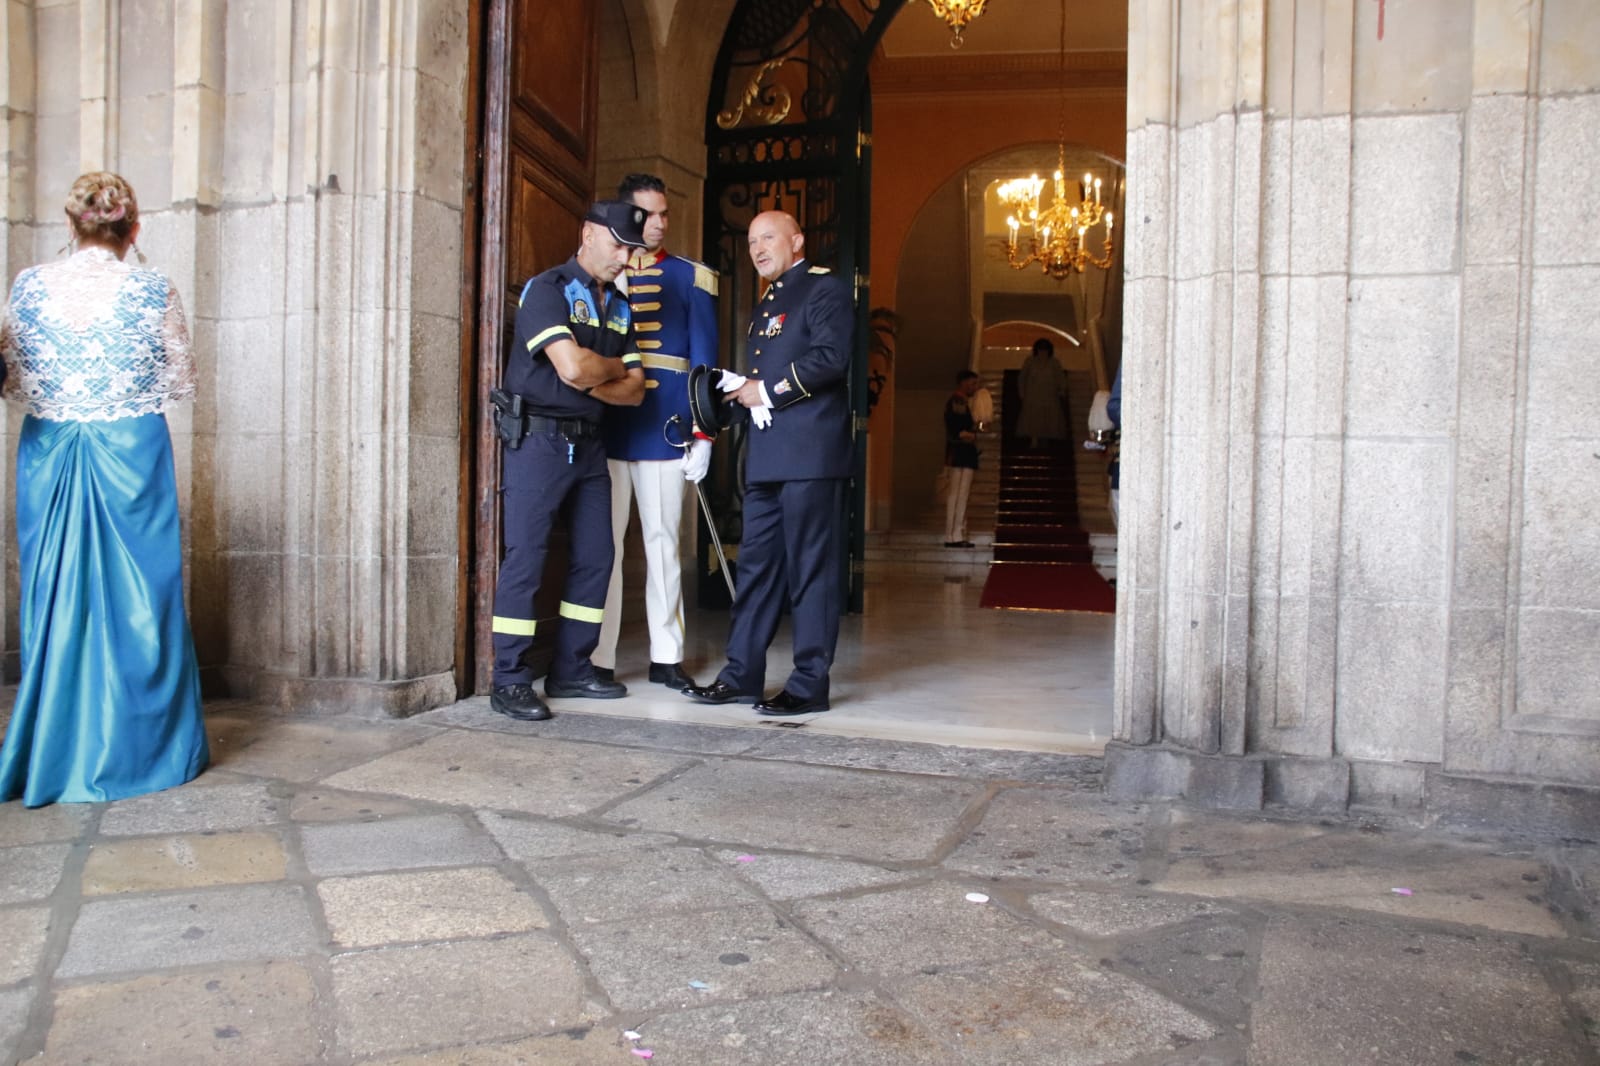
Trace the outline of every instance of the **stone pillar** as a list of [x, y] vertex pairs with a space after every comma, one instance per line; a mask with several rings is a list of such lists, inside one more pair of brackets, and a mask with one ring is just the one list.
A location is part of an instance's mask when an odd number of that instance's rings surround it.
[[[58, 207], [81, 166], [124, 172], [140, 193], [146, 254], [176, 282], [190, 318], [201, 382], [197, 403], [172, 416], [190, 565], [192, 622], [208, 686], [304, 709], [372, 709], [404, 714], [453, 699], [459, 466], [460, 334], [468, 25], [460, 0], [371, 0], [335, 5], [271, 0], [86, 0], [42, 6], [7, 0], [7, 263], [14, 269], [50, 255], [65, 240]], [[54, 161], [34, 170], [23, 145], [31, 122], [33, 158]], [[18, 251], [18, 219], [26, 219], [27, 248]]]
[[1129, 184], [1123, 478], [1115, 744], [1108, 750], [1108, 787], [1125, 795], [1181, 795], [1224, 806], [1383, 807], [1466, 821], [1502, 808], [1500, 774], [1514, 787], [1600, 784], [1600, 699], [1585, 680], [1600, 669], [1600, 542], [1582, 511], [1600, 495], [1600, 387], [1584, 363], [1583, 319], [1600, 283], [1600, 234], [1592, 207], [1600, 190], [1600, 56], [1574, 42], [1598, 39], [1600, 12], [1579, 0], [1371, 3], [1354, 0], [1133, 0], [1130, 11]]

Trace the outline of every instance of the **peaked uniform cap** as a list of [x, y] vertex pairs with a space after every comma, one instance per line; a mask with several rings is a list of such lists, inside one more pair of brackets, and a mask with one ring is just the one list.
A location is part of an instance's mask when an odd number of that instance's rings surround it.
[[622, 245], [639, 248], [645, 247], [643, 228], [648, 213], [641, 207], [621, 200], [606, 200], [592, 203], [584, 220], [606, 227], [616, 241]]

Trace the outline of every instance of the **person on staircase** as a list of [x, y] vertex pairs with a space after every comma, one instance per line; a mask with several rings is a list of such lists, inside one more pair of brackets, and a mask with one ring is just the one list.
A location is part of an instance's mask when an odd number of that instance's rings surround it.
[[944, 409], [946, 482], [947, 486], [945, 536], [943, 546], [947, 548], [974, 548], [975, 544], [967, 539], [966, 512], [971, 486], [978, 465], [980, 453], [976, 445], [978, 425], [971, 408], [971, 401], [981, 384], [979, 375], [965, 368], [957, 374], [954, 393], [948, 399]]
[[1063, 402], [1067, 389], [1066, 373], [1055, 358], [1053, 342], [1042, 337], [1034, 342], [1031, 354], [1020, 370], [1018, 381], [1021, 404], [1016, 429], [1016, 437], [1028, 439], [1030, 450], [1038, 450], [1042, 443], [1067, 440], [1068, 429]]

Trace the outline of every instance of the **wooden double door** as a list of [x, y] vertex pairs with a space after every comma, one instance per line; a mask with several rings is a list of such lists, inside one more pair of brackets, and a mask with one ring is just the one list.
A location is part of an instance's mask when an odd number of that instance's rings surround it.
[[[463, 340], [462, 423], [471, 434], [472, 445], [463, 449], [460, 579], [466, 590], [458, 616], [457, 677], [462, 694], [489, 690], [492, 604], [500, 554], [499, 449], [489, 418], [488, 391], [499, 383], [510, 341], [519, 289], [528, 277], [565, 260], [576, 248], [583, 215], [594, 196], [598, 70], [598, 4], [591, 0], [475, 0], [471, 24], [479, 34], [469, 75], [475, 90], [468, 132], [469, 202], [465, 221], [469, 268], [463, 285], [463, 314], [469, 317]], [[564, 533], [554, 540], [536, 612], [541, 624], [533, 655], [547, 664], [567, 556]]]

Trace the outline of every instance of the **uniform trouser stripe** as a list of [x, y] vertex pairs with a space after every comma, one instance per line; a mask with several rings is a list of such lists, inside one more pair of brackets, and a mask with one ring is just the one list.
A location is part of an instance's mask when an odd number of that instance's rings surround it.
[[599, 625], [603, 620], [605, 615], [603, 608], [594, 608], [563, 601], [559, 605], [558, 613], [562, 618]]
[[652, 662], [675, 663], [683, 661], [685, 633], [679, 547], [685, 495], [689, 492], [679, 459], [632, 461], [609, 460], [612, 486], [612, 528], [615, 559], [606, 600], [606, 611], [593, 661], [598, 666], [614, 669], [623, 612], [623, 546], [633, 502], [637, 498], [645, 561], [645, 602]]
[[529, 637], [536, 635], [536, 619], [527, 619], [509, 618], [496, 615], [492, 619], [492, 632]]

